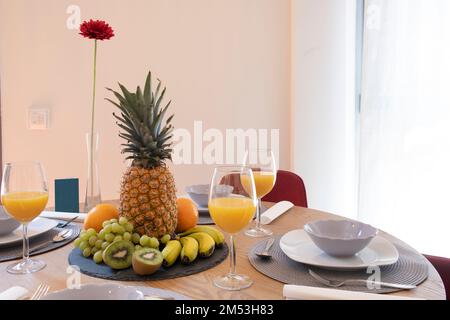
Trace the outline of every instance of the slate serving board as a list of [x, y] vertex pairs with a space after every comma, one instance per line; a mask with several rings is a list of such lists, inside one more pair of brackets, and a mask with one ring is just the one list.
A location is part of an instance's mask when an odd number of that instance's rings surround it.
[[76, 248], [71, 251], [68, 258], [69, 264], [73, 266], [78, 266], [81, 273], [94, 277], [111, 280], [124, 281], [146, 281], [170, 279], [191, 275], [207, 270], [214, 267], [224, 261], [228, 254], [228, 248], [225, 243], [224, 246], [220, 248], [216, 248], [212, 256], [208, 258], [199, 258], [193, 263], [189, 265], [183, 265], [178, 261], [172, 266], [168, 268], [161, 267], [156, 273], [146, 276], [142, 276], [135, 274], [131, 268], [120, 270], [114, 270], [105, 264], [96, 264], [92, 258], [85, 258], [82, 254], [80, 249]]

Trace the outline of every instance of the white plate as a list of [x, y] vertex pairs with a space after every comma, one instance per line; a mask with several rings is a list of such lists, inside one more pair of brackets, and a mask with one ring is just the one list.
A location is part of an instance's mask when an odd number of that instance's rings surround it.
[[78, 289], [65, 289], [51, 293], [46, 295], [42, 300], [143, 300], [144, 296], [142, 292], [136, 289], [136, 288], [113, 284], [86, 284], [88, 285], [83, 285]]
[[291, 259], [295, 261], [310, 265], [329, 269], [350, 270], [363, 269], [372, 266], [381, 266], [393, 264], [398, 260], [399, 256], [398, 252], [394, 245], [381, 236], [377, 236], [371, 241], [367, 247], [352, 257], [334, 257], [330, 256], [325, 253], [315, 245], [304, 230], [298, 229], [286, 233], [280, 240], [280, 247], [285, 254]]
[[[28, 234], [29, 238], [37, 236], [49, 231], [58, 225], [58, 221], [38, 217], [31, 222], [28, 226]], [[9, 245], [18, 242], [22, 241], [23, 238], [22, 227], [21, 225], [20, 227], [16, 229], [11, 233], [1, 236], [0, 237], [0, 246]]]
[[135, 287], [107, 283], [103, 284], [89, 284], [83, 285], [78, 289], [65, 289], [51, 293], [42, 298], [42, 300], [139, 300], [148, 299], [153, 296], [172, 298], [176, 300], [188, 300], [189, 298], [171, 291], [149, 287]]

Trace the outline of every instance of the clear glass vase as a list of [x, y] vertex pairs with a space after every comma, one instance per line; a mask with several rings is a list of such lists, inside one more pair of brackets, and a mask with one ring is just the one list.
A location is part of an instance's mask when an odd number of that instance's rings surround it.
[[84, 204], [84, 212], [87, 212], [101, 202], [101, 195], [99, 178], [98, 169], [98, 159], [99, 137], [99, 133], [94, 133], [93, 138], [90, 133], [86, 133], [86, 140], [88, 160], [88, 168], [87, 177], [86, 192]]

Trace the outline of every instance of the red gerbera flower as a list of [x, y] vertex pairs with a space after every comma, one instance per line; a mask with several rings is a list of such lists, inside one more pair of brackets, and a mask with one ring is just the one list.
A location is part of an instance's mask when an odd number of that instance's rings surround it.
[[80, 32], [79, 34], [86, 38], [98, 40], [108, 40], [114, 36], [114, 32], [112, 28], [105, 21], [97, 20], [95, 21], [91, 19], [90, 21], [84, 21], [80, 26]]

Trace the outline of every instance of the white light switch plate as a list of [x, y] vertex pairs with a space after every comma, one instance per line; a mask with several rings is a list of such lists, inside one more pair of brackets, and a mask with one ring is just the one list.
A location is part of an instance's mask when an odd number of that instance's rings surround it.
[[44, 130], [49, 129], [50, 125], [50, 110], [45, 108], [30, 108], [28, 111], [28, 128], [31, 130]]

